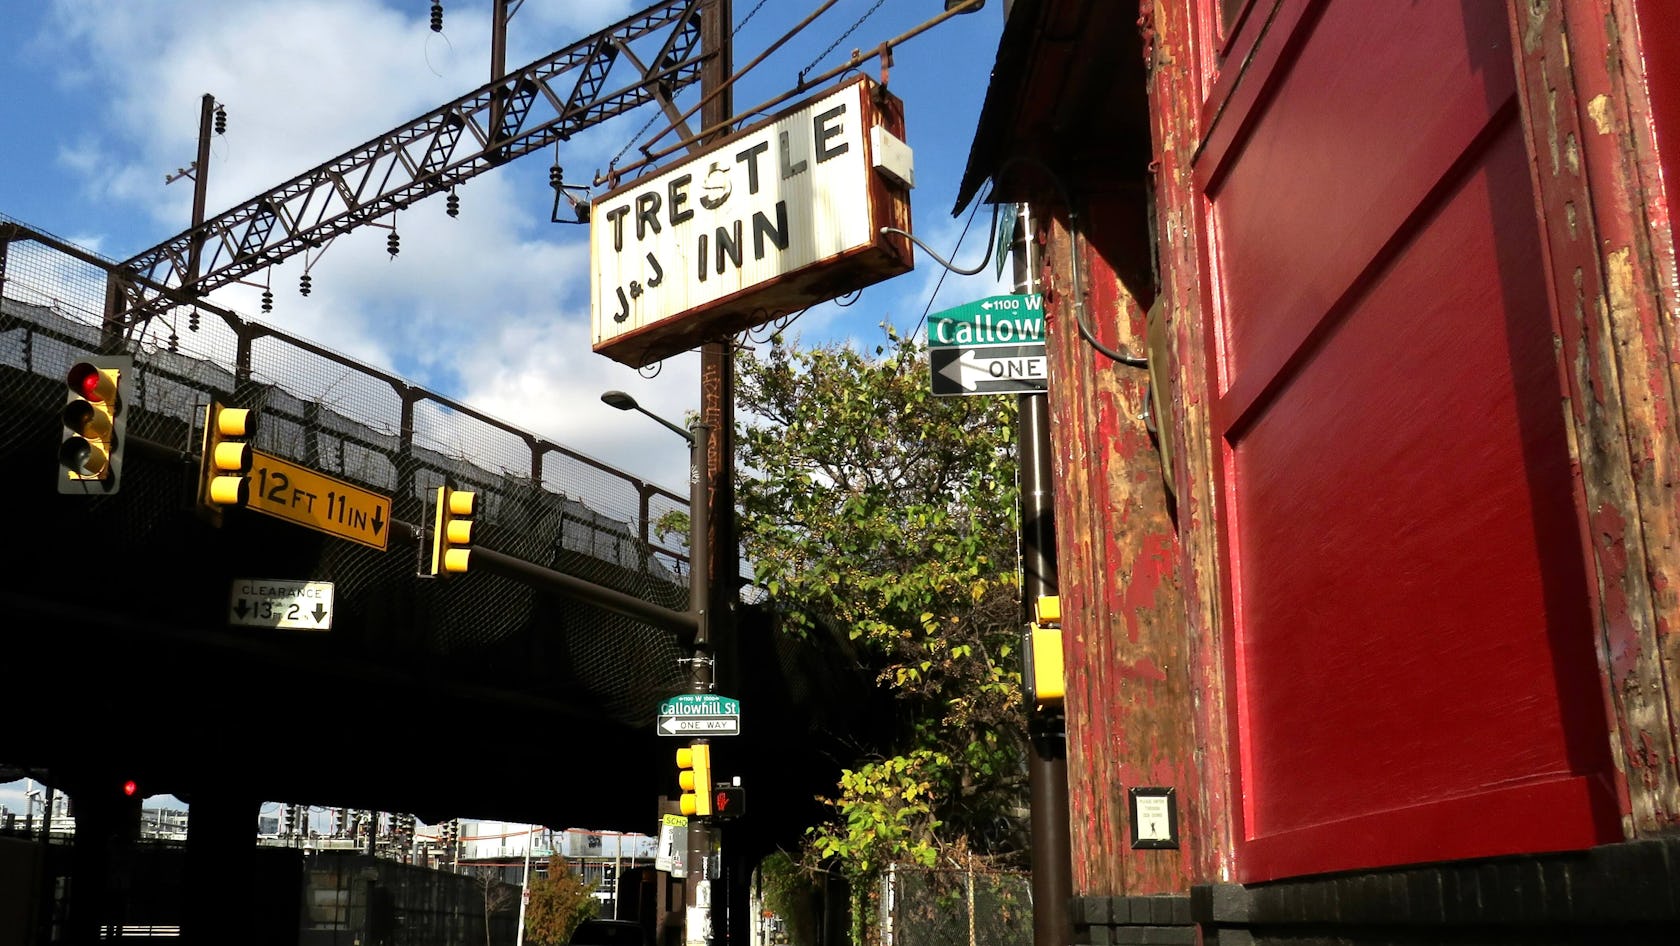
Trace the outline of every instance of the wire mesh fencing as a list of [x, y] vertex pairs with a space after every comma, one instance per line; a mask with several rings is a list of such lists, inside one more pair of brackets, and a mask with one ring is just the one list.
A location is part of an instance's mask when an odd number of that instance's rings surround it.
[[881, 946], [1032, 946], [1033, 922], [1030, 875], [1019, 872], [993, 872], [962, 868], [926, 869], [892, 865], [881, 880], [880, 911]]
[[[432, 497], [440, 484], [478, 492], [474, 543], [677, 611], [688, 608], [687, 555], [682, 536], [662, 535], [656, 524], [667, 513], [687, 510], [687, 499], [352, 358], [210, 303], [179, 305], [145, 316], [158, 321], [140, 333], [112, 318], [117, 281], [134, 277], [115, 262], [0, 214], [0, 404], [0, 451], [9, 457], [29, 455], [56, 430], [65, 374], [74, 362], [89, 354], [129, 354], [135, 359], [126, 436], [179, 456], [188, 468], [200, 450], [204, 407], [211, 401], [253, 409], [258, 419], [253, 447], [391, 499], [391, 517], [420, 531], [429, 528]], [[658, 701], [683, 687], [685, 647], [668, 632], [579, 602], [545, 614], [542, 596], [526, 585], [491, 574], [450, 582], [418, 580], [420, 546], [392, 544], [387, 552], [344, 541], [323, 542], [313, 576], [336, 582], [339, 599], [375, 613], [397, 601], [425, 599], [386, 644], [439, 657], [508, 640], [544, 620], [586, 621], [593, 633], [563, 635], [561, 660], [599, 711], [633, 726], [651, 723]], [[190, 471], [177, 476], [127, 476], [115, 495], [89, 499], [87, 507], [137, 548], [178, 526]]]

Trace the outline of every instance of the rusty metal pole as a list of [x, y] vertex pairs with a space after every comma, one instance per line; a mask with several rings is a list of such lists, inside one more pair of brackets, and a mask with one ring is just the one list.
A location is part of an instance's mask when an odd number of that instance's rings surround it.
[[[712, 630], [725, 646], [733, 647], [733, 618], [740, 564], [735, 511], [734, 465], [735, 433], [734, 416], [735, 384], [732, 342], [728, 337], [703, 344], [701, 367], [701, 419], [713, 431], [706, 472], [711, 481], [711, 532], [709, 547], [713, 579], [711, 587]], [[733, 118], [733, 92], [727, 85], [732, 72], [731, 0], [713, 0], [702, 11], [702, 42], [704, 62], [700, 86], [703, 95], [712, 96], [702, 110], [702, 127], [710, 128]], [[728, 135], [725, 127], [718, 136]]]
[[[727, 673], [740, 665], [735, 658], [734, 605], [738, 592], [736, 580], [740, 570], [736, 527], [733, 470], [734, 436], [734, 379], [732, 343], [727, 337], [702, 344], [700, 427], [709, 429], [704, 468], [698, 472], [705, 484], [705, 508], [690, 514], [709, 513], [709, 537], [696, 531], [693, 555], [705, 551], [707, 590], [705, 625], [711, 660], [722, 654]], [[701, 112], [701, 128], [710, 128], [733, 118], [733, 96], [728, 84], [732, 73], [732, 17], [730, 0], [712, 0], [701, 9], [701, 95], [708, 98]], [[689, 910], [688, 946], [705, 946], [725, 941], [713, 923], [711, 869], [722, 857], [712, 848], [712, 830], [702, 821], [699, 832], [691, 822], [689, 879], [684, 894]], [[714, 662], [706, 668], [708, 690], [714, 685]], [[704, 922], [700, 931], [693, 928], [697, 918]], [[702, 563], [697, 557], [694, 570], [699, 574]], [[728, 128], [723, 128], [718, 137], [727, 136]], [[710, 793], [710, 785], [696, 787]]]
[[[1065, 728], [1061, 717], [1029, 716], [1029, 774], [1032, 884], [1034, 911], [1034, 946], [1062, 946], [1073, 941], [1068, 907], [1071, 896], [1071, 858]], [[1023, 625], [1032, 619], [1037, 598], [1058, 593], [1048, 393], [1019, 395], [1017, 436], [1020, 491]], [[1038, 261], [1033, 247], [1031, 208], [1021, 204], [1012, 252], [1017, 293], [1038, 292]]]
[[[506, 0], [492, 0], [492, 16], [490, 80], [493, 84], [506, 78], [506, 47], [507, 29], [510, 16]], [[492, 94], [487, 130], [490, 144], [500, 141], [506, 105], [506, 89], [497, 89]], [[495, 160], [499, 161], [505, 158], [505, 152], [497, 149], [494, 153]]]
[[208, 175], [211, 152], [211, 138], [216, 104], [213, 96], [207, 93], [202, 96], [195, 167], [193, 178], [194, 186], [192, 212], [193, 235], [189, 245], [189, 256], [186, 276], [182, 285], [196, 294], [196, 284], [200, 276], [202, 249], [206, 237], [202, 229], [206, 212]]

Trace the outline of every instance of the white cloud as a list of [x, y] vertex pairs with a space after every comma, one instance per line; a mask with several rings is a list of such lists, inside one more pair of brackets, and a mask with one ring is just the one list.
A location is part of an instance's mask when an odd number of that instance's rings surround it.
[[[227, 111], [227, 133], [214, 137], [207, 183], [209, 214], [233, 207], [484, 84], [489, 76], [489, 0], [446, 0], [443, 34], [430, 31], [428, 4], [385, 0], [55, 0], [41, 31], [24, 44], [32, 65], [51, 67], [52, 79], [38, 83], [61, 119], [42, 124], [61, 176], [103, 213], [72, 225], [83, 243], [122, 259], [187, 228], [193, 182], [162, 183], [195, 156], [201, 98], [209, 92]], [[298, 295], [303, 255], [214, 294], [220, 304], [417, 383], [669, 488], [685, 488], [687, 457], [682, 441], [649, 419], [615, 411], [598, 401], [604, 389], [626, 389], [652, 411], [679, 423], [700, 403], [697, 354], [669, 358], [652, 379], [589, 349], [587, 229], [550, 223], [549, 164], [560, 161], [570, 182], [586, 183], [621, 155], [621, 166], [640, 157], [634, 146], [665, 120], [646, 106], [577, 135], [557, 153], [534, 155], [474, 178], [458, 188], [462, 213], [451, 220], [438, 194], [394, 216], [402, 252], [391, 260], [383, 226], [363, 226], [308, 257], [312, 294]], [[892, 87], [905, 99], [910, 144], [918, 150], [917, 234], [948, 254], [964, 222], [945, 216], [988, 67], [997, 25], [960, 16], [940, 31], [896, 50]], [[938, 12], [847, 0], [736, 86], [735, 102], [743, 110], [781, 93], [842, 31], [863, 25], [821, 61], [818, 72]], [[802, 338], [848, 337], [873, 346], [884, 319], [907, 331], [920, 320], [941, 270], [920, 250], [915, 272], [869, 289], [853, 307], [816, 306], [793, 330]], [[645, 6], [639, 0], [520, 3], [508, 29], [508, 66], [516, 68], [574, 43]], [[736, 4], [735, 17], [755, 20], [738, 38], [735, 63], [742, 66], [804, 14], [775, 4]], [[940, 310], [999, 290], [987, 277], [948, 277], [931, 307]], [[956, 261], [971, 266], [981, 253], [988, 212], [982, 209]], [[173, 323], [183, 346], [227, 346], [208, 329], [191, 339], [177, 316]], [[171, 327], [157, 319], [150, 342], [161, 345]], [[260, 311], [264, 286], [273, 293], [273, 312]]]

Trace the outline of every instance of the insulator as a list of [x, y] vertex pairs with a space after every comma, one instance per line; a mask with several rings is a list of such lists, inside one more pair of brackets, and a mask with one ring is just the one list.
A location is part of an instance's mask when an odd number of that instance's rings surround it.
[[273, 311], [273, 294], [271, 290], [265, 288], [261, 296], [261, 307], [263, 312], [268, 313]]
[[440, 0], [435, 0], [431, 6], [430, 21], [430, 27], [433, 32], [441, 32], [443, 27], [443, 7]]
[[397, 256], [400, 251], [400, 235], [394, 230], [387, 236], [387, 250], [391, 257]]
[[551, 187], [558, 191], [563, 188], [563, 170], [561, 166], [557, 164], [550, 168], [549, 173], [549, 180]]
[[190, 311], [188, 318], [188, 325], [191, 332], [198, 332], [200, 327], [200, 314], [198, 310], [194, 309]]
[[168, 340], [168, 350], [172, 353], [179, 353], [179, 338], [173, 328]]
[[451, 217], [457, 217], [460, 212], [460, 200], [457, 194], [452, 191], [446, 195], [446, 213]]
[[227, 118], [225, 109], [218, 105], [214, 113], [214, 132], [218, 135], [226, 134]]
[[310, 294], [311, 288], [311, 276], [307, 273], [300, 275], [299, 286], [299, 294], [306, 297]]

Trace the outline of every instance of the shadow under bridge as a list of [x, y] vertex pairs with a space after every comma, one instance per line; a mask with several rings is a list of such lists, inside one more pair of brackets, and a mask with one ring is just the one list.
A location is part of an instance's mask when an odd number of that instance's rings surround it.
[[[659, 702], [687, 687], [685, 634], [495, 573], [424, 578], [433, 493], [443, 483], [478, 493], [474, 544], [679, 612], [689, 605], [683, 537], [659, 535], [659, 517], [686, 509], [686, 499], [324, 349], [210, 305], [177, 310], [119, 338], [102, 324], [106, 279], [116, 264], [0, 217], [0, 485], [10, 502], [14, 550], [0, 592], [10, 631], [3, 677], [22, 724], [11, 726], [0, 759], [69, 786], [116, 774], [187, 799], [223, 794], [416, 814], [427, 821], [466, 817], [644, 832], [655, 829], [658, 798], [675, 794], [674, 741], [655, 734]], [[834, 783], [828, 750], [871, 726], [881, 710], [843, 643], [802, 641], [777, 633], [772, 605], [743, 605], [737, 639], [718, 640], [718, 690], [743, 701], [742, 737], [719, 748], [724, 764], [791, 802], [754, 808], [792, 828], [811, 817], [811, 794]], [[390, 500], [384, 550], [250, 510], [228, 509], [217, 526], [195, 505], [203, 406], [212, 399], [257, 412], [256, 449]], [[78, 358], [100, 351], [133, 354], [121, 487], [112, 495], [59, 495], [53, 485], [66, 371]], [[242, 595], [308, 582], [331, 582], [330, 628], [256, 626], [240, 613]]]

